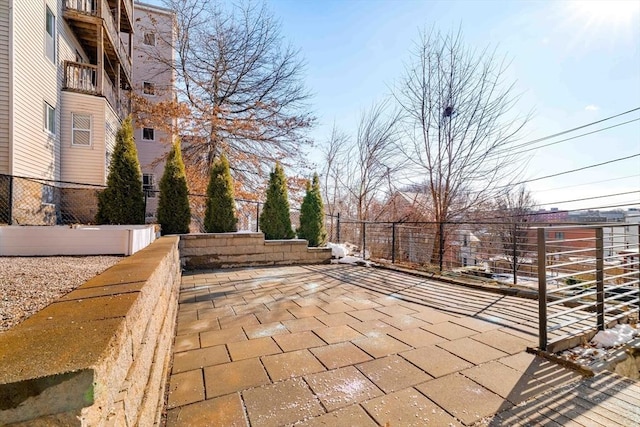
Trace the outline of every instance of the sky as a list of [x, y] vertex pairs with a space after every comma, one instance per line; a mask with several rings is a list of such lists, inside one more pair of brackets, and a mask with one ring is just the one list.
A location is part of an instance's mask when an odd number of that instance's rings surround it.
[[[524, 143], [640, 107], [640, 0], [600, 1], [488, 1], [346, 0], [267, 0], [266, 5], [280, 22], [283, 39], [298, 49], [306, 64], [305, 83], [312, 95], [310, 105], [318, 120], [310, 135], [318, 145], [327, 140], [334, 125], [354, 136], [360, 115], [374, 103], [383, 99], [400, 79], [421, 31], [434, 29], [445, 32], [461, 30], [466, 46], [479, 50], [489, 46], [511, 61], [507, 77], [517, 82], [515, 89], [521, 96], [514, 113], [532, 113], [532, 118], [521, 134], [519, 143]], [[530, 151], [524, 179], [533, 181], [526, 184], [541, 208], [580, 209], [632, 204], [640, 208], [640, 119], [628, 124]], [[633, 112], [558, 138], [531, 145], [533, 147], [640, 118], [640, 110]], [[637, 157], [550, 178], [538, 178], [634, 155]], [[574, 203], [569, 200], [598, 197]], [[310, 157], [318, 159], [315, 151]]]

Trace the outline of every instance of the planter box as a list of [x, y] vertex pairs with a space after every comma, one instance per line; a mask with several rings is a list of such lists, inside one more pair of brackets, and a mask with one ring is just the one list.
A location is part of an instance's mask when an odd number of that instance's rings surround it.
[[116, 255], [131, 255], [147, 246], [155, 240], [155, 231], [153, 225], [101, 225], [97, 226], [10, 226], [0, 227], [0, 256], [61, 256]]

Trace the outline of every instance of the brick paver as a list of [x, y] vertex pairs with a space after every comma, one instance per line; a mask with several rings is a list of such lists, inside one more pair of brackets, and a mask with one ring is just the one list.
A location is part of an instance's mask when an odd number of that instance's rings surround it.
[[458, 373], [454, 373], [448, 376], [432, 380], [416, 387], [425, 396], [466, 425], [470, 425], [484, 417], [489, 416], [512, 407], [511, 403], [506, 401], [496, 394]]
[[302, 378], [297, 378], [257, 388], [246, 390], [242, 394], [252, 426], [280, 426], [289, 424], [324, 413], [322, 406]]
[[225, 363], [230, 361], [226, 348], [223, 344], [218, 346], [210, 347], [189, 351], [180, 352], [174, 355], [172, 370], [173, 373], [178, 373], [192, 370], [208, 366]]
[[206, 384], [206, 396], [209, 398], [220, 396], [231, 393], [266, 384], [270, 382], [267, 374], [259, 359], [250, 359], [204, 368], [204, 376]]
[[307, 350], [300, 350], [269, 356], [265, 356], [261, 359], [272, 381], [278, 381], [286, 379], [305, 375], [325, 371], [324, 366]]
[[384, 393], [377, 387], [357, 369], [352, 366], [346, 367], [312, 375], [305, 377], [306, 382], [308, 383], [314, 393], [320, 400], [325, 408], [330, 411], [344, 407], [359, 402], [372, 399]]
[[228, 270], [188, 273], [183, 276], [167, 407], [167, 426], [325, 426], [524, 425], [639, 425], [638, 382], [602, 375], [587, 381], [573, 371], [525, 352], [527, 346], [535, 346], [537, 338], [537, 302], [434, 282], [396, 272], [341, 265], [326, 265]]
[[364, 363], [357, 365], [357, 368], [384, 392], [389, 393], [403, 389], [429, 380], [433, 378], [429, 375], [400, 356], [393, 355], [387, 357]]
[[409, 388], [404, 390], [386, 395], [369, 401], [363, 404], [364, 408], [372, 415], [380, 426], [413, 426], [417, 427], [426, 426], [456, 426], [461, 424], [453, 417], [414, 388]]

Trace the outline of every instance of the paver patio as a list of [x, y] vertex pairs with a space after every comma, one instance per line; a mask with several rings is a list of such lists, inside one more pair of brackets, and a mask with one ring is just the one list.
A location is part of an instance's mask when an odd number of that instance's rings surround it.
[[260, 268], [186, 273], [183, 277], [167, 409], [167, 426], [269, 426], [292, 425], [308, 426], [541, 425], [639, 425], [640, 418], [638, 382], [607, 373], [586, 379], [570, 370], [525, 352], [527, 346], [537, 346], [537, 302], [451, 285], [391, 271], [345, 265], [318, 265], [273, 268]]

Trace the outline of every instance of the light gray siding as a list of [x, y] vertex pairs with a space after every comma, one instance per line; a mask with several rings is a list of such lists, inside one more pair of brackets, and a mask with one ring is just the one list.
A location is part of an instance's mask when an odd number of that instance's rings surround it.
[[[134, 14], [136, 26], [133, 42], [133, 89], [140, 95], [145, 96], [152, 102], [170, 100], [174, 94], [174, 74], [172, 69], [165, 64], [172, 61], [175, 55], [171, 46], [173, 35], [173, 15], [161, 9], [136, 4], [135, 14]], [[143, 173], [154, 174], [156, 179], [156, 187], [162, 175], [164, 166], [162, 159], [171, 147], [172, 135], [155, 128], [155, 141], [146, 141], [142, 139], [142, 127], [134, 122], [134, 133], [140, 162]], [[144, 44], [143, 39], [146, 32], [152, 32], [156, 34], [156, 46], [149, 46]], [[149, 82], [153, 84], [157, 92], [154, 96], [144, 95], [143, 88], [144, 82]], [[160, 62], [155, 58], [164, 58]]]
[[[13, 3], [13, 58], [14, 64], [13, 87], [14, 92], [13, 101], [13, 174], [18, 175], [52, 179], [59, 179], [59, 113], [58, 64], [50, 61], [45, 54], [45, 33], [46, 3], [56, 16], [57, 27], [60, 28], [61, 11], [56, 0], [47, 0], [45, 1], [17, 1]], [[56, 135], [51, 135], [44, 129], [44, 105], [45, 101], [56, 109]], [[56, 49], [58, 44], [56, 36]], [[57, 37], [60, 31], [56, 31]]]
[[10, 101], [11, 93], [10, 52], [11, 26], [10, 17], [11, 9], [10, 0], [0, 0], [0, 103], [0, 173], [7, 174], [11, 173], [10, 162], [10, 146], [11, 142], [10, 137]]
[[[108, 171], [107, 164], [107, 156], [112, 153], [115, 142], [115, 135], [120, 125], [119, 119], [105, 98], [72, 92], [64, 91], [62, 95], [61, 126], [61, 158], [62, 180], [86, 184], [94, 184], [101, 185], [105, 184]], [[72, 113], [87, 114], [91, 116], [91, 146], [72, 145]]]

